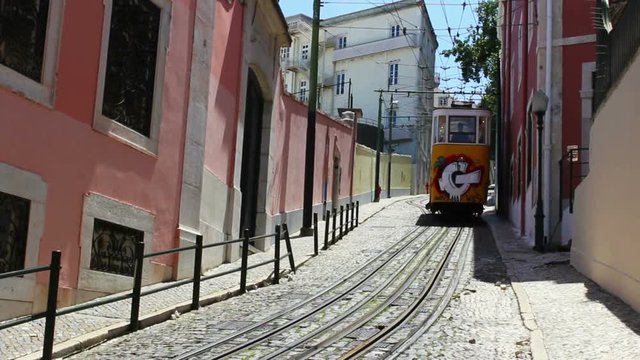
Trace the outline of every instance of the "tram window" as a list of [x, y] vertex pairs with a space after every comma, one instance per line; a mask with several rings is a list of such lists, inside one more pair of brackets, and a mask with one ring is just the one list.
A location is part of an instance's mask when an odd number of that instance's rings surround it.
[[478, 142], [482, 144], [486, 144], [487, 122], [487, 118], [485, 117], [480, 117], [479, 126], [479, 130], [478, 135], [479, 137]]
[[437, 142], [440, 143], [444, 143], [446, 140], [446, 116], [442, 115], [438, 117], [438, 135]]
[[456, 143], [476, 143], [476, 138], [475, 136], [476, 132], [476, 118], [472, 116], [449, 116], [449, 142]]

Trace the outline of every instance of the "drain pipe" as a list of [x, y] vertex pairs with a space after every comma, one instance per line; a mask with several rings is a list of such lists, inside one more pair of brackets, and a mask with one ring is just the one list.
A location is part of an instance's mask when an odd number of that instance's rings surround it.
[[543, 188], [544, 202], [543, 201], [545, 218], [544, 219], [544, 232], [547, 243], [551, 241], [549, 237], [550, 221], [550, 213], [551, 159], [552, 133], [551, 129], [554, 104], [552, 93], [552, 69], [553, 63], [552, 59], [553, 45], [553, 0], [546, 0], [546, 36], [545, 71], [545, 92], [549, 100], [549, 107], [544, 119], [544, 175], [544, 184]]

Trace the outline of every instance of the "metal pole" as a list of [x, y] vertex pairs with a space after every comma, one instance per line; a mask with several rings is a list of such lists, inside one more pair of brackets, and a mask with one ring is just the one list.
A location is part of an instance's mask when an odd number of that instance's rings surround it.
[[194, 260], [194, 265], [193, 284], [192, 291], [193, 289], [191, 309], [196, 311], [199, 307], [200, 284], [201, 280], [202, 253], [203, 239], [203, 235], [196, 235], [196, 246]]
[[247, 273], [248, 261], [248, 254], [249, 240], [250, 238], [249, 233], [249, 229], [245, 228], [243, 232], [242, 252], [241, 263], [240, 291], [242, 293], [246, 292]]
[[313, 219], [314, 227], [313, 225], [314, 233], [314, 255], [318, 255], [318, 215], [319, 214], [315, 213], [313, 215]]
[[144, 249], [144, 242], [140, 241], [135, 243], [135, 257], [136, 263], [134, 271], [134, 283], [132, 293], [131, 314], [129, 327], [130, 331], [134, 331], [138, 330], [139, 326], [139, 313], [141, 292], [143, 259]]
[[374, 191], [374, 202], [379, 202], [380, 198], [380, 181], [379, 177], [380, 167], [380, 155], [382, 139], [381, 140], [382, 124], [382, 104], [383, 102], [382, 93], [381, 91], [379, 96], [378, 119], [378, 125], [376, 131], [377, 131], [376, 152], [375, 172]]
[[47, 360], [52, 358], [55, 328], [56, 312], [57, 299], [59, 280], [60, 269], [61, 251], [53, 251], [51, 254], [51, 260], [49, 272], [49, 279], [47, 305], [45, 326], [43, 350], [42, 357]]
[[542, 182], [542, 153], [543, 119], [544, 113], [542, 112], [537, 113], [538, 147], [538, 161], [537, 168], [538, 166], [537, 178], [538, 182], [537, 201], [534, 219], [535, 217], [535, 241], [534, 250], [541, 252], [544, 252], [544, 245], [543, 241], [544, 225], [543, 221], [544, 217], [543, 211]]
[[342, 239], [343, 235], [343, 216], [344, 208], [342, 204], [340, 207], [340, 222], [339, 235], [338, 239]]
[[320, 0], [314, 0], [313, 13], [311, 51], [310, 72], [309, 76], [310, 90], [308, 108], [308, 117], [306, 139], [304, 190], [303, 213], [303, 224], [301, 230], [301, 235], [311, 235], [312, 208], [313, 204], [314, 163], [315, 157], [316, 117], [317, 95], [318, 52], [319, 23], [320, 15]]
[[356, 201], [356, 217], [355, 226], [358, 227], [359, 221], [359, 201]]
[[347, 104], [350, 109], [352, 107], [351, 104], [352, 89], [352, 83], [351, 78], [349, 78], [348, 89], [348, 100]]
[[331, 214], [329, 210], [326, 211], [325, 222], [325, 226], [324, 245], [323, 250], [327, 250], [329, 247], [328, 243], [329, 233], [330, 214]]
[[274, 254], [274, 284], [279, 284], [280, 261], [280, 225], [276, 225], [275, 230], [275, 242], [274, 247], [275, 245]]
[[332, 232], [332, 244], [335, 244], [336, 240], [336, 224], [337, 212], [336, 208], [333, 208], [333, 216], [332, 227], [333, 231]]
[[569, 206], [570, 214], [574, 213], [573, 212], [573, 184], [574, 180], [573, 169], [573, 153], [574, 149], [571, 149], [569, 152], [568, 167], [569, 165], [569, 200], [570, 208]]
[[392, 139], [393, 117], [392, 119], [393, 109], [393, 94], [392, 92], [390, 101], [389, 120], [389, 138], [387, 143], [388, 149], [388, 171], [387, 198], [391, 198], [391, 172], [392, 152], [391, 145]]

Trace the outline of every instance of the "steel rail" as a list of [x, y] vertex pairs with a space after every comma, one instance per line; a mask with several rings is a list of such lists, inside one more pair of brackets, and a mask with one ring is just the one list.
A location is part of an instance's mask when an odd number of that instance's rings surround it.
[[[380, 285], [366, 297], [353, 306], [347, 311], [310, 333], [292, 343], [286, 345], [286, 347], [269, 354], [261, 359], [272, 359], [284, 353], [294, 350], [304, 343], [331, 329], [336, 324], [352, 315], [358, 311], [364, 309], [367, 304], [384, 290], [388, 290], [390, 284], [399, 280], [400, 284], [387, 298], [384, 302], [372, 309], [364, 316], [360, 318], [346, 329], [341, 330], [337, 333], [313, 346], [303, 353], [295, 355], [295, 359], [302, 359], [310, 357], [324, 349], [325, 345], [333, 342], [356, 329], [378, 314], [399, 297], [414, 280], [418, 273], [424, 269], [427, 263], [433, 256], [434, 252], [444, 239], [448, 232], [443, 229], [440, 234], [435, 234], [435, 241], [427, 241], [415, 256], [394, 272], [385, 282]], [[414, 265], [408, 273], [406, 271], [409, 265]]]
[[416, 300], [404, 311], [400, 317], [396, 318], [391, 324], [361, 343], [350, 351], [340, 357], [339, 359], [352, 359], [358, 356], [385, 338], [401, 325], [405, 323], [409, 317], [415, 313], [425, 300], [431, 293], [437, 279], [443, 271], [450, 258], [454, 248], [460, 238], [462, 232], [460, 229], [454, 240], [449, 247], [447, 252], [440, 262], [440, 263], [436, 270], [436, 274], [430, 278], [427, 285]]
[[411, 336], [403, 339], [402, 341], [396, 344], [389, 349], [387, 359], [395, 359], [411, 346], [431, 327], [444, 311], [449, 304], [455, 290], [459, 284], [464, 270], [469, 248], [471, 242], [467, 237], [460, 254], [460, 259], [458, 260], [458, 264], [462, 263], [462, 266], [456, 266], [455, 271], [454, 278], [448, 285], [444, 295], [439, 298], [435, 311], [433, 311], [427, 319], [423, 321], [417, 326], [415, 331], [411, 332]]
[[[237, 333], [233, 334], [222, 339], [181, 355], [175, 359], [187, 359], [209, 351], [215, 347], [244, 335], [274, 320], [302, 307], [327, 294], [351, 280], [360, 274], [366, 269], [382, 259], [384, 261], [375, 268], [372, 272], [356, 283], [350, 286], [350, 290], [354, 289], [360, 286], [376, 273], [380, 269], [393, 260], [399, 254], [413, 243], [422, 233], [426, 232], [429, 228], [421, 229], [417, 228], [408, 232], [403, 239], [406, 243], [398, 243], [394, 245], [396, 249], [392, 248], [379, 254], [345, 277], [341, 280], [333, 284], [321, 292], [297, 304], [292, 307], [277, 313], [259, 323], [250, 326]], [[281, 331], [296, 324], [286, 324], [274, 330]], [[261, 340], [252, 339], [250, 344], [243, 344], [243, 347], [250, 346]], [[342, 296], [338, 295], [328, 300], [335, 302]], [[421, 230], [419, 234], [410, 239], [411, 235]], [[220, 358], [225, 356], [225, 354], [215, 356], [215, 358]], [[383, 256], [390, 256], [385, 260]], [[232, 352], [239, 351], [239, 349]]]

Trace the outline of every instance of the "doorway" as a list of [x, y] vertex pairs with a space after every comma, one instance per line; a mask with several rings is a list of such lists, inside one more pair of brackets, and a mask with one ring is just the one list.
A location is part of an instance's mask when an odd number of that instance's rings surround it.
[[242, 194], [240, 228], [240, 236], [243, 236], [243, 229], [249, 229], [249, 236], [255, 236], [256, 232], [256, 221], [258, 209], [258, 193], [260, 178], [260, 167], [264, 100], [257, 77], [253, 71], [249, 69], [245, 107], [244, 132], [240, 185], [240, 189]]

